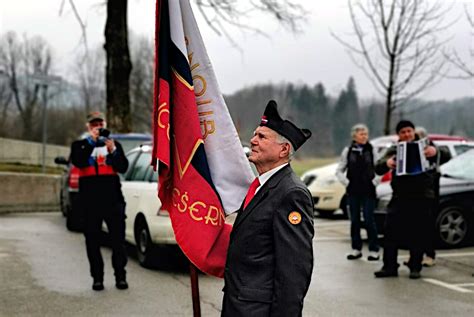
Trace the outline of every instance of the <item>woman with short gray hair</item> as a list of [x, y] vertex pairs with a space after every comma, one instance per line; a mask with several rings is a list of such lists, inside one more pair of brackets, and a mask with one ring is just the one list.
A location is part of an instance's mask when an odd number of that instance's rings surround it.
[[362, 210], [366, 227], [369, 243], [369, 255], [367, 259], [370, 261], [375, 261], [379, 260], [379, 246], [377, 240], [377, 233], [374, 216], [376, 193], [375, 188], [378, 183], [380, 178], [376, 177], [374, 169], [376, 152], [368, 140], [369, 135], [369, 131], [366, 125], [362, 124], [357, 124], [352, 127], [351, 132], [352, 140], [351, 144], [342, 151], [336, 174], [338, 178], [346, 187], [346, 193], [348, 198], [350, 221], [351, 219], [351, 230], [352, 250], [347, 256], [347, 260], [354, 260], [362, 257], [362, 241], [360, 233], [361, 227], [361, 219], [360, 215]]

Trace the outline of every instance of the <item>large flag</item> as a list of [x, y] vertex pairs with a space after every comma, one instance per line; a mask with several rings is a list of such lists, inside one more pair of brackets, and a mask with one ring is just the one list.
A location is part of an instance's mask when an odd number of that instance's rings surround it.
[[163, 204], [163, 208], [169, 211], [177, 242], [190, 261], [204, 272], [222, 278], [224, 269], [230, 234], [231, 226], [225, 223], [225, 213], [230, 213], [238, 209], [253, 178], [253, 175], [231, 118], [220, 91], [188, 0], [157, 0], [156, 7], [154, 107], [154, 164], [159, 166], [159, 197]]

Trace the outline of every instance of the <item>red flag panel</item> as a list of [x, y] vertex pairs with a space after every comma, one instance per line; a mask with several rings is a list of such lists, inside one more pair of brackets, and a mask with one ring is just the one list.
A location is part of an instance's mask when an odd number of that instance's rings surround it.
[[219, 196], [212, 182], [206, 157], [194, 89], [192, 85], [191, 72], [187, 59], [171, 40], [169, 32], [169, 26], [162, 23], [169, 23], [167, 4], [166, 0], [157, 0], [157, 10], [162, 8], [161, 15], [157, 13], [157, 40], [155, 44], [155, 78], [154, 117], [154, 162], [159, 161], [159, 197], [163, 204], [162, 208], [169, 212], [177, 242], [185, 254], [194, 265], [207, 274], [223, 277], [231, 226], [225, 223], [225, 217]]

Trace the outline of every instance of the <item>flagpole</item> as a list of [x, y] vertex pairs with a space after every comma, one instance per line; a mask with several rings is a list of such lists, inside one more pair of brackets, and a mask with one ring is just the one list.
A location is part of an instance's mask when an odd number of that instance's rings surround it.
[[198, 275], [198, 271], [196, 267], [193, 263], [189, 262], [190, 272], [191, 286], [192, 294], [193, 312], [193, 316], [196, 317], [201, 317], [200, 301], [199, 290]]

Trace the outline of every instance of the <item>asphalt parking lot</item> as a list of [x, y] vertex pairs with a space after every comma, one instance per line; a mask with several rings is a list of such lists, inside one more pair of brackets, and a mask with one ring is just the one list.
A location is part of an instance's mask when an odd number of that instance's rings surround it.
[[[191, 290], [186, 265], [172, 263], [165, 268], [150, 270], [140, 267], [133, 255], [133, 248], [128, 248], [131, 254], [127, 268], [130, 289], [122, 292], [114, 288], [110, 259], [110, 249], [102, 248], [106, 263], [105, 292], [97, 293], [92, 291], [82, 234], [67, 232], [62, 216], [58, 213], [31, 213], [26, 214], [7, 214], [0, 217], [0, 316], [192, 316]], [[438, 250], [437, 266], [422, 270], [422, 280], [408, 280], [408, 269], [400, 268], [400, 277], [380, 280], [373, 278], [373, 272], [381, 266], [380, 262], [369, 262], [365, 260], [347, 261], [344, 254], [350, 249], [350, 240], [348, 236], [349, 224], [347, 220], [316, 218], [316, 237], [314, 241], [315, 265], [312, 282], [305, 300], [303, 316], [472, 316], [474, 308], [474, 247], [452, 250]], [[223, 280], [200, 274], [200, 285], [202, 316], [220, 316]], [[401, 251], [399, 262], [407, 257], [407, 251]]]

